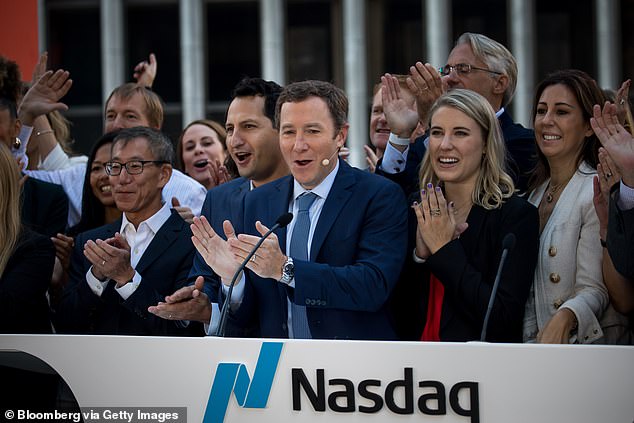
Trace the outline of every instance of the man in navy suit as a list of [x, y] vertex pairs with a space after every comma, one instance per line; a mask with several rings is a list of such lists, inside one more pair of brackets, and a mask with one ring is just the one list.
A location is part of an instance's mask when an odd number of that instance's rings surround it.
[[[407, 240], [407, 207], [403, 193], [397, 185], [385, 179], [351, 167], [336, 155], [346, 141], [348, 101], [342, 90], [327, 82], [305, 81], [288, 85], [278, 99], [276, 111], [282, 154], [292, 174], [252, 191], [245, 197], [243, 226], [246, 233], [237, 236], [229, 223], [223, 227], [229, 241], [223, 239], [202, 219], [195, 219], [192, 228], [197, 249], [226, 285], [253, 246], [282, 213], [292, 211], [295, 216], [289, 227], [278, 231], [279, 237], [274, 234], [263, 243], [237, 284], [232, 296], [229, 326], [246, 327], [258, 321], [262, 337], [342, 339], [397, 339], [387, 315], [386, 303], [399, 275], [405, 257]], [[302, 211], [303, 196], [311, 197], [310, 204]]]
[[78, 235], [71, 260], [69, 282], [65, 288], [56, 313], [56, 326], [59, 332], [91, 334], [159, 335], [180, 335], [185, 333], [184, 325], [158, 318], [147, 311], [148, 307], [186, 284], [195, 251], [190, 240], [191, 232], [187, 224], [169, 204], [162, 201], [162, 189], [170, 178], [174, 154], [171, 141], [159, 131], [144, 126], [122, 130], [113, 140], [111, 161], [106, 164], [115, 202], [123, 213], [122, 218], [115, 222]]
[[389, 125], [393, 133], [377, 172], [400, 184], [409, 193], [418, 189], [418, 170], [426, 150], [425, 137], [419, 137], [414, 144], [410, 144], [409, 137], [420, 120], [426, 124], [426, 112], [442, 92], [456, 88], [470, 89], [480, 94], [488, 100], [496, 112], [508, 151], [507, 166], [509, 174], [513, 177], [516, 188], [521, 192], [526, 192], [529, 178], [536, 163], [537, 154], [534, 132], [514, 122], [506, 108], [514, 95], [517, 79], [517, 63], [512, 54], [501, 44], [481, 34], [465, 33], [459, 37], [440, 74], [430, 65], [417, 64], [410, 78], [416, 85], [418, 113], [411, 112], [402, 114], [398, 120], [389, 112], [396, 109], [384, 100], [383, 105]]
[[[227, 146], [229, 153], [236, 164], [241, 177], [208, 191], [201, 213], [208, 221], [217, 233], [223, 234], [223, 221], [228, 220], [235, 223], [235, 230], [242, 232], [243, 202], [245, 196], [249, 191], [288, 174], [288, 168], [281, 155], [279, 144], [279, 134], [274, 124], [275, 104], [283, 88], [274, 82], [256, 78], [244, 78], [234, 88], [226, 119], [227, 139]], [[150, 307], [149, 311], [164, 319], [198, 321], [208, 324], [208, 333], [214, 334], [217, 327], [219, 314], [218, 302], [219, 278], [207, 264], [201, 255], [197, 252], [189, 277], [190, 285], [181, 289], [156, 306]], [[231, 336], [252, 336], [258, 333], [256, 324], [251, 329], [228, 333]]]

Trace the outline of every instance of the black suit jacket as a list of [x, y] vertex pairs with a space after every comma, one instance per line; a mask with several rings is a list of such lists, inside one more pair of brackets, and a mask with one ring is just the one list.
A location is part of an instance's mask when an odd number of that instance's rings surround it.
[[24, 227], [17, 245], [7, 264], [6, 268], [0, 277], [0, 333], [25, 333], [29, 334], [52, 333], [50, 312], [46, 295], [52, 275], [55, 257], [55, 249], [51, 240]]
[[[502, 342], [522, 342], [522, 329], [525, 304], [533, 281], [539, 246], [539, 225], [537, 209], [522, 198], [514, 196], [505, 202], [501, 208], [489, 210], [474, 205], [467, 219], [469, 227], [459, 238], [448, 243], [421, 264], [414, 263], [410, 254], [414, 245], [410, 245], [408, 261], [393, 296], [391, 305], [396, 327], [402, 340], [420, 340], [426, 321], [429, 293], [430, 272], [440, 280], [444, 287], [440, 332], [440, 341], [470, 341], [479, 339], [502, 251], [502, 240], [509, 232], [516, 235], [516, 247], [509, 253], [503, 270], [488, 326], [487, 341]], [[411, 217], [415, 221], [410, 225], [416, 228], [415, 217], [412, 212]]]
[[194, 254], [194, 247], [191, 241], [191, 232], [189, 226], [173, 209], [172, 214], [159, 230], [134, 269], [141, 275], [142, 279], [136, 291], [125, 301], [115, 290], [115, 282], [110, 282], [100, 297], [94, 294], [85, 279], [87, 271], [92, 266], [83, 253], [84, 245], [88, 240], [105, 239], [112, 237], [121, 228], [121, 218], [113, 223], [79, 234], [76, 238], [71, 262], [69, 282], [65, 288], [56, 314], [55, 323], [58, 331], [66, 333], [124, 335], [185, 335], [190, 331], [182, 329], [182, 323], [162, 319], [148, 312], [148, 307], [164, 300], [165, 296], [186, 285]]
[[608, 251], [615, 267], [618, 272], [627, 278], [634, 279], [634, 209], [627, 210], [623, 211], [618, 208], [616, 201], [618, 194], [620, 184], [616, 184], [609, 201], [609, 210], [607, 240]]
[[[521, 193], [527, 192], [528, 180], [536, 164], [537, 158], [536, 144], [533, 130], [525, 128], [521, 124], [514, 123], [509, 113], [505, 111], [498, 118], [508, 154], [507, 163], [507, 171], [513, 179], [516, 188]], [[418, 176], [420, 167], [426, 151], [424, 141], [428, 136], [427, 134], [416, 139], [414, 143], [410, 145], [405, 166], [403, 171], [395, 174], [390, 174], [382, 171], [378, 165], [376, 173], [386, 177], [400, 185], [407, 195], [418, 191]]]
[[68, 216], [68, 199], [62, 187], [59, 185], [42, 181], [30, 177], [25, 180], [22, 191], [22, 207], [21, 214], [24, 225], [41, 234], [50, 237], [54, 236], [58, 233], [64, 233], [66, 227]]

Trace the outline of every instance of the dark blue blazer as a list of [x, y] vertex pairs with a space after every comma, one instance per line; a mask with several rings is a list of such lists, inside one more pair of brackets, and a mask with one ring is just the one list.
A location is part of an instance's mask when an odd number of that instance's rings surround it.
[[[201, 212], [201, 216], [205, 216], [216, 233], [225, 238], [224, 231], [222, 225], [224, 220], [229, 220], [232, 224], [236, 233], [242, 233], [243, 211], [243, 201], [246, 194], [250, 189], [250, 183], [248, 179], [242, 178], [238, 178], [218, 186], [208, 191]], [[218, 295], [220, 286], [220, 282], [218, 277], [206, 263], [200, 254], [196, 250], [191, 270], [189, 274], [189, 283], [193, 284], [195, 280], [199, 275], [205, 277], [205, 292], [209, 297], [212, 302], [218, 302]]]
[[157, 233], [136, 266], [136, 270], [143, 278], [136, 291], [125, 301], [115, 290], [115, 282], [110, 282], [100, 297], [94, 294], [85, 280], [85, 276], [91, 265], [83, 253], [84, 245], [88, 240], [105, 239], [112, 237], [121, 228], [121, 219], [107, 225], [79, 234], [76, 238], [69, 273], [69, 283], [65, 288], [57, 308], [54, 322], [58, 331], [65, 333], [124, 335], [184, 335], [189, 332], [183, 329], [180, 322], [161, 319], [147, 311], [148, 307], [156, 304], [178, 289], [186, 285], [195, 250], [191, 240], [191, 231], [188, 224], [172, 209], [172, 214]]
[[[241, 306], [231, 314], [229, 324], [249, 325], [258, 320], [262, 337], [288, 338], [287, 317], [287, 299], [306, 306], [308, 321], [314, 339], [397, 339], [387, 312], [387, 301], [396, 283], [405, 258], [407, 239], [407, 205], [401, 189], [392, 182], [352, 167], [340, 160], [338, 173], [324, 205], [316, 227], [311, 246], [311, 261], [295, 260], [295, 288], [290, 288], [274, 280], [261, 278], [251, 272], [247, 272], [247, 281]], [[244, 228], [247, 233], [256, 234], [255, 221], [259, 220], [270, 228], [279, 216], [287, 211], [293, 194], [293, 177], [287, 176], [250, 192], [245, 198]], [[276, 231], [282, 251], [286, 251], [286, 228]]]
[[[534, 131], [514, 122], [508, 112], [504, 111], [498, 119], [505, 142], [508, 154], [507, 161], [507, 171], [513, 179], [516, 188], [521, 193], [527, 192], [528, 180], [537, 162], [537, 155]], [[376, 173], [386, 177], [400, 185], [408, 195], [418, 191], [418, 176], [420, 167], [426, 151], [424, 140], [428, 137], [426, 135], [418, 138], [410, 146], [407, 158], [403, 171], [395, 174], [384, 173], [378, 166]]]
[[[201, 216], [205, 216], [216, 233], [225, 238], [222, 224], [224, 220], [229, 220], [232, 224], [236, 233], [242, 233], [243, 213], [243, 203], [245, 195], [250, 191], [250, 180], [243, 178], [238, 178], [214, 188], [208, 191], [201, 212]], [[203, 276], [205, 280], [204, 291], [212, 303], [220, 303], [222, 294], [220, 278], [215, 273], [206, 263], [200, 254], [196, 251], [188, 280], [188, 284], [193, 284], [198, 276]], [[226, 326], [225, 337], [259, 337], [259, 325], [255, 322], [249, 327], [239, 328], [235, 326]]]

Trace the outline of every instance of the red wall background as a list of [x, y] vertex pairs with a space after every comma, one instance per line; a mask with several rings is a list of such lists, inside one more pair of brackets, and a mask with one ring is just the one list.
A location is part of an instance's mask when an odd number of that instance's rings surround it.
[[30, 81], [32, 72], [34, 67], [37, 62], [39, 53], [38, 42], [38, 27], [37, 0], [0, 0], [0, 55], [4, 56], [14, 61], [19, 65], [23, 81]]

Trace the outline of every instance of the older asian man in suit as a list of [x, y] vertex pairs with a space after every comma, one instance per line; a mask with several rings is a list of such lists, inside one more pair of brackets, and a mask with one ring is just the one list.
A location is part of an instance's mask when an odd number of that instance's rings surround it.
[[237, 284], [231, 299], [231, 311], [228, 325], [242, 327], [259, 320], [261, 337], [341, 339], [395, 339], [396, 335], [389, 321], [386, 305], [404, 262], [407, 239], [407, 207], [403, 193], [397, 185], [385, 179], [351, 167], [336, 156], [346, 139], [348, 128], [347, 118], [348, 102], [342, 90], [327, 82], [305, 81], [288, 85], [278, 99], [276, 114], [282, 154], [292, 174], [249, 193], [245, 197], [243, 226], [247, 234], [236, 235], [229, 223], [225, 222], [226, 241], [217, 235], [204, 219], [194, 219], [194, 242], [199, 252], [227, 285], [240, 263], [280, 214], [291, 211], [295, 217], [289, 226], [265, 240]]
[[94, 334], [157, 335], [185, 335], [184, 324], [158, 318], [147, 311], [148, 307], [186, 284], [195, 251], [190, 239], [191, 233], [187, 224], [169, 204], [162, 201], [162, 189], [170, 178], [174, 153], [170, 140], [160, 132], [145, 126], [121, 130], [112, 143], [112, 158], [106, 165], [106, 171], [109, 175], [115, 202], [124, 215], [115, 222], [78, 235], [71, 260], [69, 284], [65, 287], [56, 315], [55, 323], [60, 332]]

